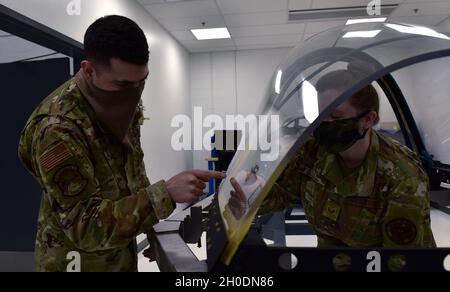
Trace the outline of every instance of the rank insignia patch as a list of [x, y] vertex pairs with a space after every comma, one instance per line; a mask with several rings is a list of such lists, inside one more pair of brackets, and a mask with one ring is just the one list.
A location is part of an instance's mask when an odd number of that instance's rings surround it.
[[337, 221], [338, 218], [341, 210], [341, 208], [339, 204], [330, 199], [328, 199], [324, 206], [322, 215], [334, 221]]

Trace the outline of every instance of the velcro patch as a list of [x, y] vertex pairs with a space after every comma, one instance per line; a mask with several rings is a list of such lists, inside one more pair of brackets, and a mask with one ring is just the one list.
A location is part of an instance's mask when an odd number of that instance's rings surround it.
[[64, 196], [71, 197], [77, 196], [84, 191], [89, 181], [83, 177], [77, 166], [71, 165], [70, 166], [66, 166], [56, 172], [54, 179], [55, 184], [58, 186]]
[[324, 208], [323, 209], [322, 215], [334, 221], [337, 221], [338, 218], [341, 210], [341, 208], [339, 204], [330, 199], [328, 199], [325, 204]]
[[395, 243], [399, 245], [407, 245], [412, 243], [415, 239], [417, 235], [417, 229], [415, 224], [409, 220], [404, 218], [400, 218], [398, 219], [394, 219], [390, 221], [386, 224], [386, 232], [388, 237]]
[[48, 172], [52, 170], [66, 161], [73, 156], [72, 154], [67, 147], [63, 142], [61, 142], [55, 146], [45, 152], [39, 159], [40, 164], [44, 171]]

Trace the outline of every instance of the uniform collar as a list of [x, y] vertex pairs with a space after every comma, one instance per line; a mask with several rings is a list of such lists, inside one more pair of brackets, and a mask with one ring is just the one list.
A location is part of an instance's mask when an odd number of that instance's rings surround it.
[[321, 147], [318, 153], [319, 158], [314, 165], [315, 170], [322, 175], [325, 179], [333, 184], [337, 188], [337, 192], [343, 195], [368, 196], [371, 194], [375, 182], [377, 166], [377, 160], [380, 147], [377, 133], [373, 130], [371, 130], [371, 141], [367, 155], [361, 166], [355, 169], [349, 174], [345, 175], [343, 168], [336, 154], [333, 154], [326, 151]]

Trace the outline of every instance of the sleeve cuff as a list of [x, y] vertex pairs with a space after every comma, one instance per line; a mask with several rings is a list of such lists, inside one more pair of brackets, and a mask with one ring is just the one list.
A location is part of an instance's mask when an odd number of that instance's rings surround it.
[[154, 212], [158, 220], [162, 220], [168, 217], [172, 213], [175, 208], [175, 204], [170, 197], [164, 180], [163, 180], [151, 185], [147, 189], [148, 193], [150, 197], [150, 201]]

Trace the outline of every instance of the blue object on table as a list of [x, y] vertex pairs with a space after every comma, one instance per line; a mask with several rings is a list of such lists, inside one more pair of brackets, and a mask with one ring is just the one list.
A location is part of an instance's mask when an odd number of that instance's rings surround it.
[[[215, 192], [215, 180], [214, 178], [210, 178], [209, 183], [209, 190], [208, 195], [213, 195]], [[208, 160], [208, 170], [213, 171], [214, 169], [214, 162], [210, 160], [209, 162]], [[211, 153], [211, 158], [213, 158], [217, 157], [217, 151], [215, 147], [213, 147]], [[213, 146], [215, 143], [215, 135], [213, 135], [211, 139], [211, 142]]]
[[378, 131], [391, 134], [395, 134], [400, 132], [402, 130], [398, 129], [394, 130], [395, 129], [386, 129], [382, 128]]

